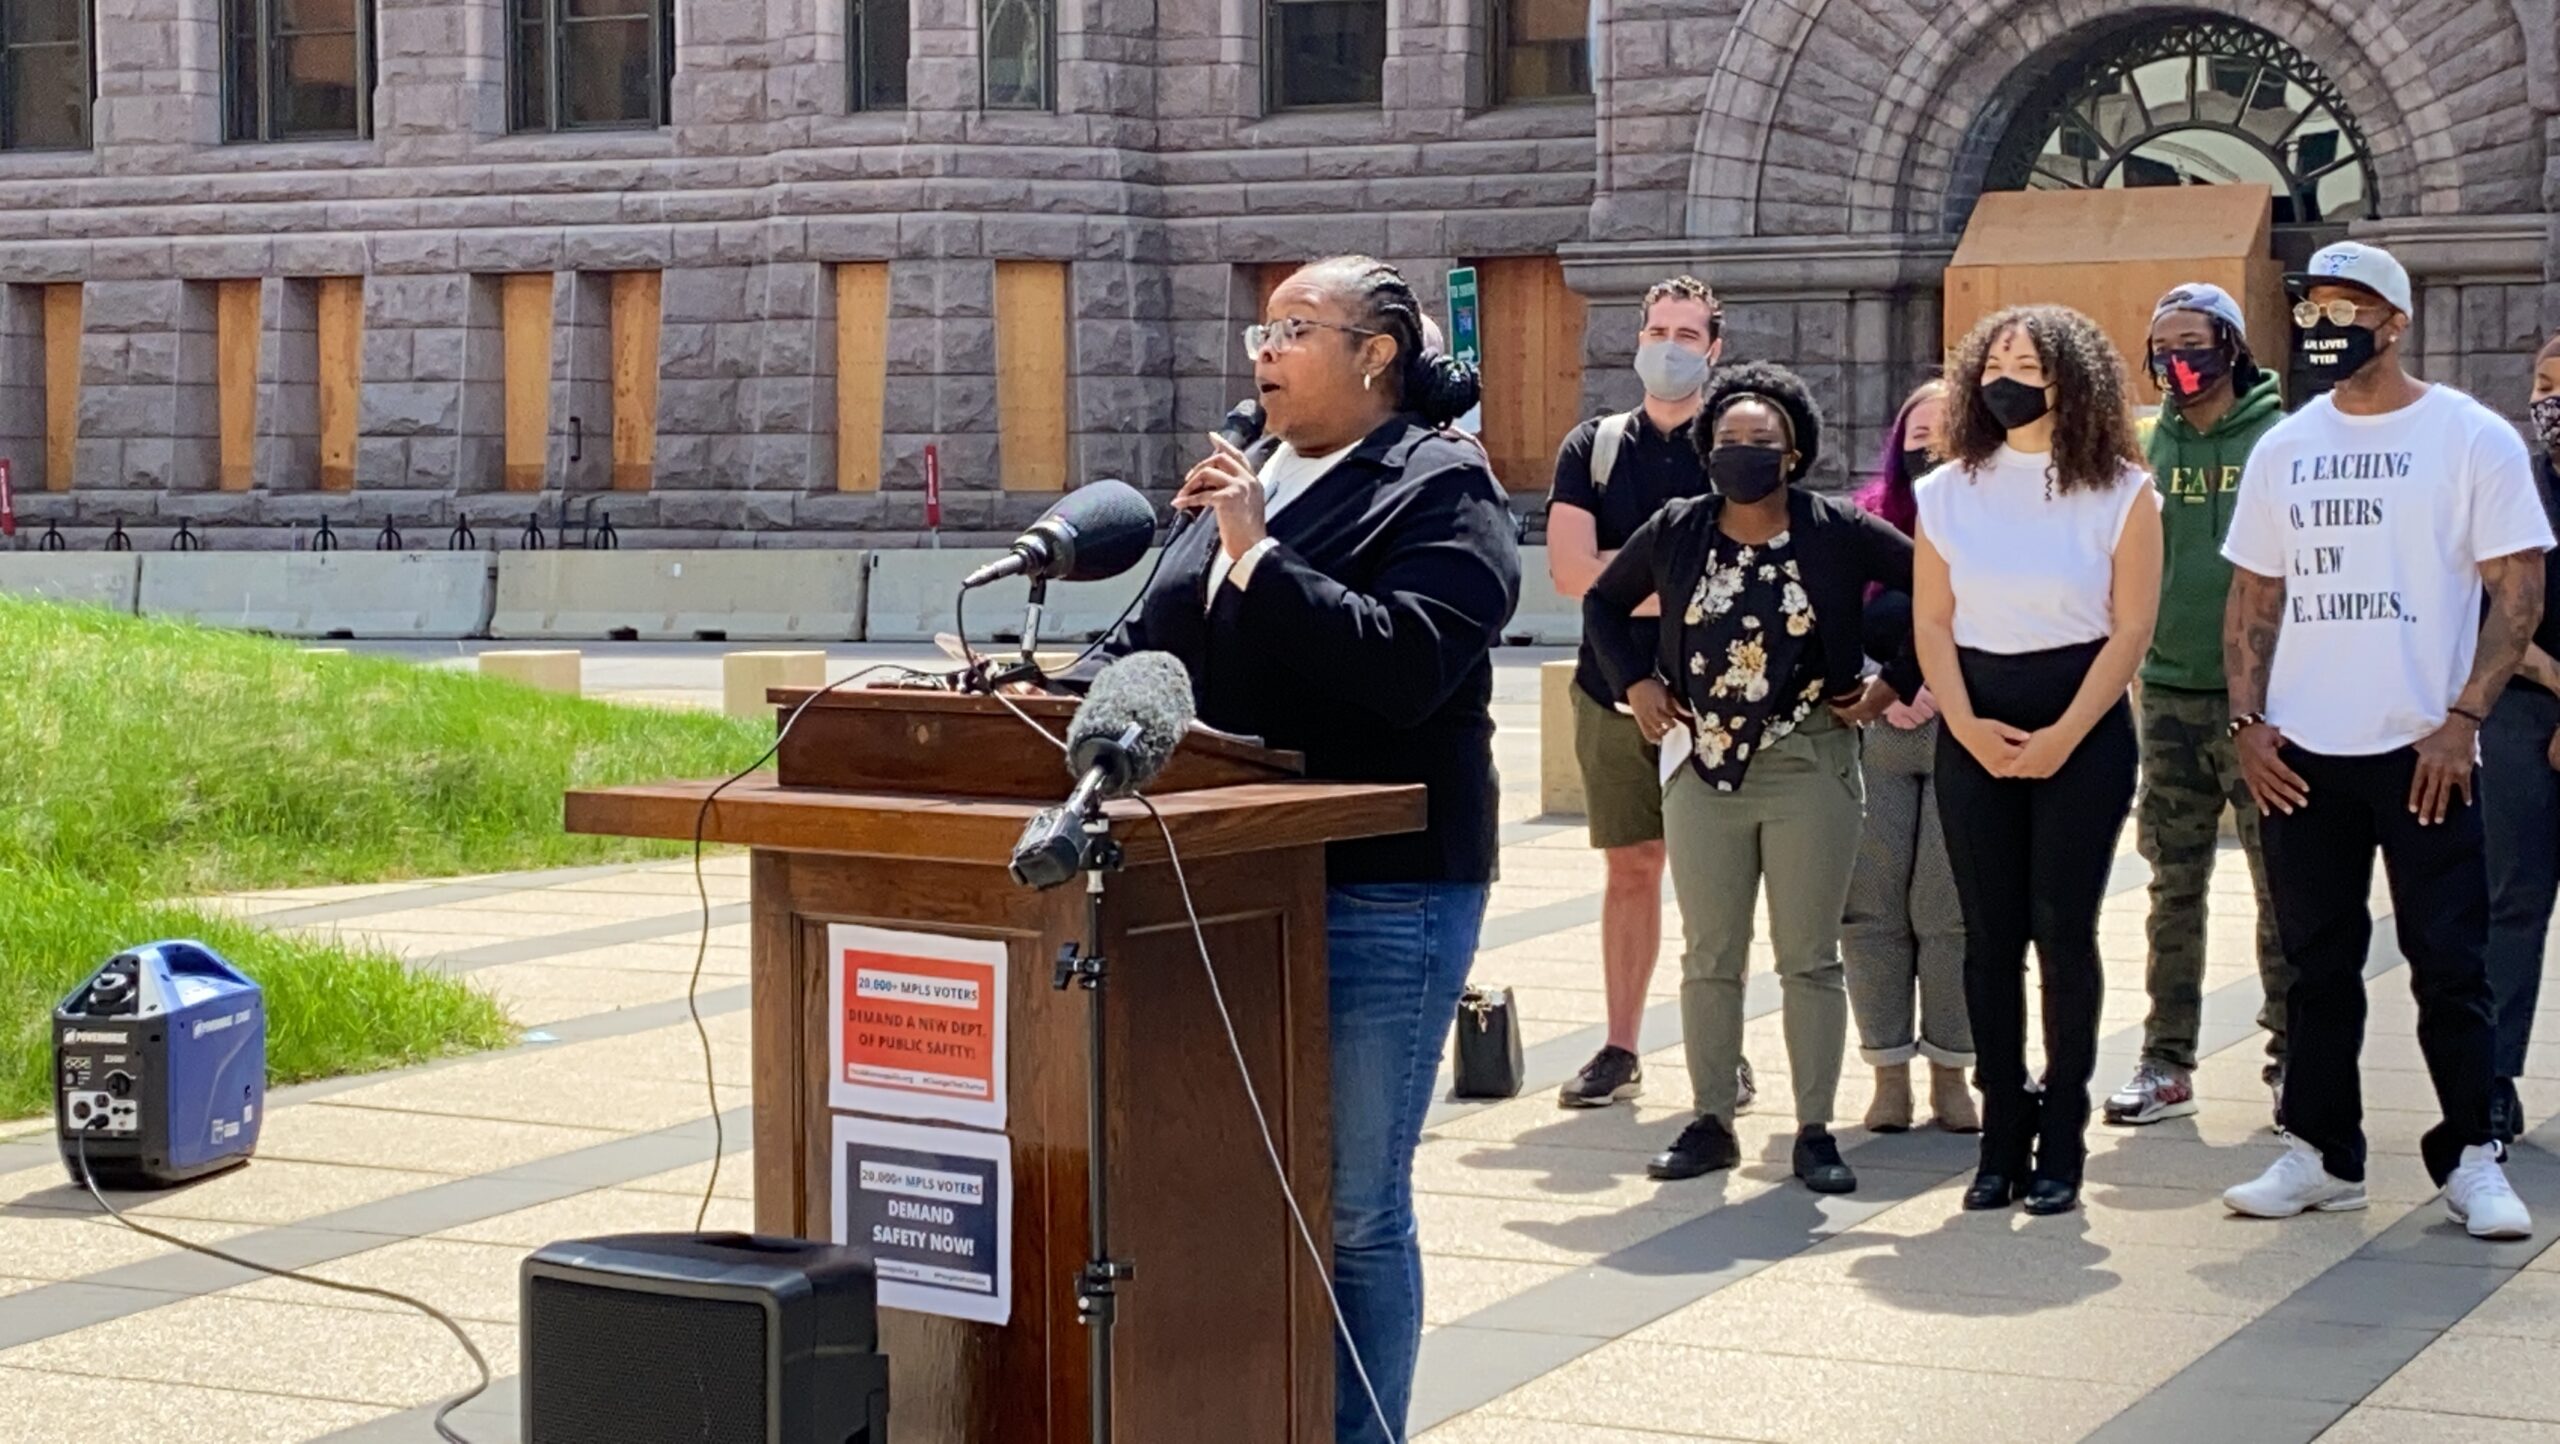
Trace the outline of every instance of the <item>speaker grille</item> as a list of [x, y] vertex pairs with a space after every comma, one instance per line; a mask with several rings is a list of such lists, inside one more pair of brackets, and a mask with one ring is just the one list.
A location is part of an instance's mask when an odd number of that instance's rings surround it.
[[767, 1311], [756, 1302], [706, 1297], [679, 1297], [538, 1276], [531, 1281], [524, 1341], [530, 1444], [648, 1444], [681, 1439], [689, 1444], [767, 1444]]

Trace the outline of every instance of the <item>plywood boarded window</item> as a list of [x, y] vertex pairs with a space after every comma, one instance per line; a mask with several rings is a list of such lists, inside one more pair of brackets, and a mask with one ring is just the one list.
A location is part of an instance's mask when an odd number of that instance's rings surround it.
[[1483, 439], [1500, 479], [1512, 490], [1543, 491], [1552, 481], [1553, 458], [1563, 438], [1581, 419], [1586, 302], [1566, 286], [1561, 264], [1552, 257], [1488, 259], [1476, 263], [1479, 273], [1483, 395]]
[[224, 280], [217, 283], [217, 390], [219, 421], [219, 485], [225, 491], [251, 490], [256, 480], [258, 413], [263, 281], [253, 278]]
[[73, 485], [79, 427], [84, 288], [79, 282], [48, 285], [44, 289], [44, 330], [46, 449], [45, 485], [48, 491], [69, 491]]
[[1066, 262], [998, 261], [995, 272], [995, 325], [1000, 468], [1004, 490], [1055, 492], [1069, 484], [1069, 400], [1072, 384], [1069, 338], [1069, 274]]
[[552, 374], [553, 275], [547, 272], [514, 274], [504, 277], [501, 292], [505, 387], [503, 467], [506, 489], [518, 492], [541, 491], [545, 481]]
[[610, 285], [612, 460], [612, 488], [623, 491], [647, 491], [651, 486], [656, 438], [662, 273], [655, 271], [614, 272]]
[[364, 286], [363, 277], [329, 277], [318, 280], [316, 293], [317, 379], [317, 425], [320, 486], [327, 491], [351, 491], [355, 482], [359, 405], [362, 374]]
[[885, 405], [890, 263], [880, 261], [841, 263], [835, 266], [837, 364], [836, 387], [837, 487], [841, 492], [876, 491], [880, 484]]

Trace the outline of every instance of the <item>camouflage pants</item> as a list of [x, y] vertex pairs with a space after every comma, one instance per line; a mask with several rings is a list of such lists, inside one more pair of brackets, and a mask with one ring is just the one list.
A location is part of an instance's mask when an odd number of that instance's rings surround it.
[[2207, 951], [2207, 892], [2216, 858], [2222, 810], [2230, 805], [2257, 901], [2256, 946], [2263, 995], [2258, 1024], [2269, 1032], [2268, 1054], [2281, 1062], [2285, 1044], [2285, 995], [2290, 979], [2268, 894], [2256, 806], [2248, 794], [2228, 732], [2228, 696], [2145, 685], [2140, 696], [2142, 783], [2137, 809], [2138, 849], [2151, 868], [2145, 1057], [2189, 1069], [2196, 1065]]

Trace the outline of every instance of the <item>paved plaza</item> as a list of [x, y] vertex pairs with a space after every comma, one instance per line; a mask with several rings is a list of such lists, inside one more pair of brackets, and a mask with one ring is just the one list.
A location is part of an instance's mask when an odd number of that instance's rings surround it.
[[[2444, 1219], [2416, 1155], [2433, 1110], [2401, 962], [2384, 917], [2368, 971], [2375, 983], [2364, 1079], [2373, 1145], [2371, 1210], [2270, 1224], [2226, 1218], [2217, 1197], [2278, 1153], [2260, 1081], [2250, 893], [2236, 854], [2216, 876], [2200, 1115], [2135, 1132], [2095, 1128], [2084, 1211], [2051, 1219], [1958, 1211], [1973, 1142], [1925, 1128], [1894, 1138], [1839, 1128], [1861, 1191], [1819, 1201], [1788, 1178], [1785, 1060], [1764, 943], [1753, 979], [1748, 1047], [1766, 1102], [1740, 1121], [1745, 1166], [1721, 1177], [1661, 1185], [1642, 1171], [1685, 1114], [1672, 943], [1647, 1017], [1645, 1098], [1633, 1108], [1561, 1113], [1553, 1089], [1600, 1043], [1599, 866], [1576, 822], [1538, 814], [1537, 650], [1499, 654], [1505, 852], [1476, 977], [1519, 992], [1532, 1087], [1509, 1103], [1436, 1105], [1417, 1165], [1430, 1318], [1413, 1425], [1422, 1444], [1663, 1444], [1686, 1440], [2422, 1444], [2560, 1440], [2560, 1197], [2560, 1047], [2560, 1025], [2546, 1019], [2522, 1088], [2535, 1131], [2511, 1167], [2544, 1232], [2520, 1244], [2477, 1243]], [[515, 1440], [516, 1266], [532, 1246], [581, 1234], [690, 1228], [714, 1148], [700, 1054], [683, 1003], [700, 920], [689, 865], [656, 863], [232, 897], [223, 903], [270, 926], [364, 937], [490, 989], [529, 1031], [517, 1048], [416, 1069], [277, 1090], [254, 1165], [132, 1207], [159, 1228], [330, 1277], [417, 1293], [465, 1322], [503, 1381], [456, 1422], [478, 1444]], [[0, 1444], [61, 1440], [84, 1415], [115, 1419], [114, 1437], [199, 1443], [430, 1440], [433, 1402], [470, 1382], [469, 1365], [438, 1327], [392, 1305], [249, 1275], [120, 1231], [65, 1181], [40, 1122], [0, 1123]], [[707, 864], [715, 923], [704, 984], [728, 1142], [710, 1227], [749, 1224], [746, 882], [742, 855]], [[2127, 833], [2101, 928], [2109, 973], [2100, 1090], [2131, 1068], [2139, 1038], [2145, 869]], [[665, 705], [717, 706], [719, 648], [590, 648], [587, 690]], [[1867, 1082], [1853, 1055], [1841, 1115], [1862, 1116]], [[459, 650], [413, 648], [420, 661], [463, 666]], [[892, 653], [844, 648], [835, 670]]]

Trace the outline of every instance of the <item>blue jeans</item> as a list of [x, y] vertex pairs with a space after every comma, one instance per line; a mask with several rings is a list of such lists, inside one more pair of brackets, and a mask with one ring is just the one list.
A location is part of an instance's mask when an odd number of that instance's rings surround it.
[[1394, 1432], [1385, 1433], [1341, 1337], [1337, 1335], [1336, 1437], [1339, 1444], [1397, 1444], [1403, 1437], [1422, 1327], [1421, 1261], [1412, 1202], [1412, 1162], [1459, 1000], [1476, 950], [1489, 890], [1484, 884], [1367, 884], [1330, 887], [1326, 900], [1332, 1071], [1334, 1282], [1347, 1330]]

